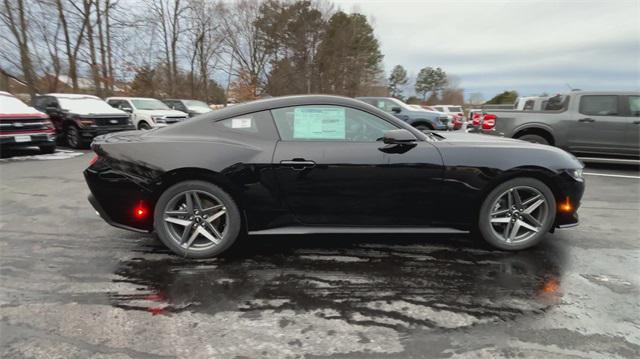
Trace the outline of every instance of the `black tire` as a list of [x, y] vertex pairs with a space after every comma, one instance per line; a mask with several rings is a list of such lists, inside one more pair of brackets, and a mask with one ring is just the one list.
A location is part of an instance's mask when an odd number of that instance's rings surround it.
[[[215, 257], [229, 249], [244, 232], [241, 213], [239, 208], [231, 196], [225, 191], [219, 187], [209, 182], [201, 181], [185, 181], [174, 185], [164, 191], [158, 200], [155, 207], [154, 214], [154, 228], [160, 240], [174, 253], [181, 256], [198, 259]], [[174, 233], [172, 233], [169, 225], [164, 219], [167, 206], [173, 198], [189, 191], [196, 191], [200, 193], [214, 197], [219, 202], [223, 205], [226, 212], [225, 225], [221, 240], [209, 248], [197, 248], [191, 247], [187, 249], [180, 244]]]
[[66, 142], [69, 147], [76, 149], [82, 149], [85, 145], [82, 140], [79, 130], [77, 126], [73, 124], [66, 126], [65, 133]]
[[417, 129], [421, 131], [429, 131], [434, 129], [428, 125], [424, 124], [418, 124], [414, 126]]
[[147, 122], [143, 121], [141, 121], [140, 123], [139, 121], [138, 128], [140, 130], [150, 130], [151, 128], [151, 127]]
[[56, 144], [54, 143], [52, 144], [43, 145], [39, 146], [40, 152], [43, 154], [51, 154], [55, 152], [56, 148]]
[[[554, 223], [556, 212], [556, 203], [554, 195], [547, 185], [540, 181], [533, 178], [522, 177], [509, 180], [499, 185], [491, 191], [482, 204], [479, 213], [477, 225], [478, 234], [487, 242], [494, 247], [502, 250], [515, 251], [532, 247], [538, 244], [550, 230]], [[508, 191], [515, 188], [531, 188], [537, 191], [544, 197], [546, 209], [544, 214], [540, 214], [540, 227], [536, 233], [531, 233], [530, 236], [520, 242], [508, 243], [496, 232], [491, 222], [491, 215], [492, 207], [496, 201]]]
[[524, 141], [546, 145], [550, 145], [549, 141], [545, 138], [539, 135], [533, 134], [526, 134], [516, 138]]

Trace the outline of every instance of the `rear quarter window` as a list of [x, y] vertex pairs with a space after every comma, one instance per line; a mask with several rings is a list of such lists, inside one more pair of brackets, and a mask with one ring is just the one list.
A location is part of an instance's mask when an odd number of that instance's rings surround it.
[[279, 138], [269, 110], [257, 112], [225, 119], [215, 122], [215, 127], [220, 131], [241, 136], [247, 136], [267, 140], [272, 140], [277, 141]]

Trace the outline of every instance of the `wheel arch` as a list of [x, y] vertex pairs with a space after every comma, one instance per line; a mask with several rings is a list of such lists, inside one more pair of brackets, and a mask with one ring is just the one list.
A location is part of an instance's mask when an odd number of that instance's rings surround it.
[[411, 126], [416, 127], [420, 125], [424, 125], [428, 127], [430, 130], [434, 130], [435, 128], [432, 122], [426, 119], [415, 119], [417, 120], [413, 120], [410, 124]]
[[244, 197], [240, 188], [232, 183], [226, 176], [214, 171], [206, 169], [194, 167], [187, 167], [183, 168], [179, 168], [168, 171], [161, 175], [153, 192], [154, 196], [154, 207], [164, 191], [170, 187], [180, 182], [197, 180], [208, 182], [220, 187], [232, 197], [242, 214], [243, 225], [246, 226], [248, 222], [244, 204]]
[[558, 201], [558, 194], [560, 190], [553, 179], [556, 174], [555, 172], [547, 168], [539, 166], [521, 166], [505, 171], [490, 180], [483, 188], [478, 195], [474, 204], [474, 213], [478, 213], [482, 204], [491, 191], [492, 191], [501, 184], [515, 178], [533, 178], [538, 180], [545, 184], [551, 191], [556, 199]]
[[519, 128], [514, 131], [514, 135], [512, 137], [517, 139], [518, 138], [528, 134], [533, 134], [538, 135], [546, 139], [552, 146], [556, 144], [555, 136], [554, 138], [552, 129], [547, 126], [540, 124], [534, 124], [536, 125], [531, 125]]

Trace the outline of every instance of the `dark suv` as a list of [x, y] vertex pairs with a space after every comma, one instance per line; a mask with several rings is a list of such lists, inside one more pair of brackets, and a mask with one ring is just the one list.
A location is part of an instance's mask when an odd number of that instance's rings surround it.
[[59, 139], [66, 142], [71, 148], [82, 148], [87, 146], [95, 136], [117, 131], [136, 130], [130, 121], [129, 114], [121, 110], [112, 107], [100, 98], [91, 95], [69, 94], [48, 94], [35, 97], [33, 104], [35, 108], [48, 114], [55, 127]]

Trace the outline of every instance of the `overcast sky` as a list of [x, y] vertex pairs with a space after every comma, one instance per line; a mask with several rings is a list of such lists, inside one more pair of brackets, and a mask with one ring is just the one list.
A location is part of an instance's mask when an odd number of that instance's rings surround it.
[[599, 90], [640, 89], [640, 0], [614, 1], [526, 1], [451, 0], [447, 1], [333, 0], [337, 7], [348, 12], [355, 11], [365, 14], [373, 21], [376, 35], [380, 42], [387, 73], [396, 64], [404, 65], [410, 75], [415, 76], [423, 66], [441, 66], [447, 73], [457, 75], [466, 93], [481, 92], [486, 100], [505, 89], [515, 89], [522, 95], [533, 95], [545, 92], [551, 94], [567, 91], [567, 83], [574, 88]]

